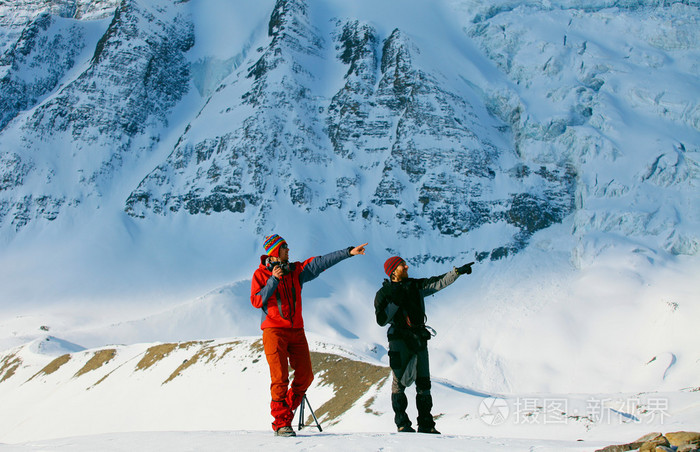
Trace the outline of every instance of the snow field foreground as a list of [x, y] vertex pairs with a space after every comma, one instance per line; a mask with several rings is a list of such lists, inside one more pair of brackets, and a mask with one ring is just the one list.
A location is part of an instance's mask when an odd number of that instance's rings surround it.
[[[318, 433], [309, 417], [298, 438], [275, 438], [269, 428], [269, 376], [259, 337], [248, 337], [174, 343], [155, 343], [104, 347], [88, 350], [48, 335], [27, 345], [0, 354], [0, 398], [4, 404], [0, 414], [0, 450], [213, 450], [250, 450], [285, 444], [293, 450], [470, 450], [591, 450], [610, 444], [632, 440], [653, 431], [692, 430], [700, 414], [700, 392], [690, 390], [665, 393], [604, 394], [489, 394], [439, 378], [433, 379], [434, 413], [443, 436], [395, 434], [389, 397], [391, 384], [389, 369], [374, 358], [359, 355], [343, 346], [311, 340], [312, 356], [316, 378], [307, 396], [324, 429]], [[409, 390], [409, 417], [416, 418], [413, 390]]]
[[0, 443], [0, 451], [26, 452], [33, 451], [52, 451], [69, 450], [73, 452], [93, 452], [97, 450], [108, 452], [135, 451], [166, 451], [170, 452], [183, 451], [249, 451], [272, 450], [299, 451], [323, 451], [332, 450], [337, 452], [354, 451], [440, 451], [477, 450], [487, 452], [495, 452], [519, 450], [535, 450], [539, 452], [572, 451], [586, 451], [591, 450], [592, 443], [580, 443], [560, 441], [538, 441], [534, 449], [532, 440], [473, 437], [446, 435], [435, 436], [423, 434], [373, 433], [318, 433], [305, 431], [294, 438], [275, 438], [269, 432], [251, 431], [233, 431], [223, 432], [205, 431], [203, 432], [137, 432], [119, 433], [41, 441], [36, 441], [15, 445], [4, 445]]

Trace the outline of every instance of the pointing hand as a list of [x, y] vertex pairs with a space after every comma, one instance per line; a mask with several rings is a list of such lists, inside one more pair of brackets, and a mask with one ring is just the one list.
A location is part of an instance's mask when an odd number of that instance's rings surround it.
[[350, 250], [350, 255], [354, 256], [355, 255], [361, 254], [364, 255], [365, 253], [365, 248], [368, 244], [369, 243], [365, 243], [363, 244], [358, 246]]
[[464, 265], [460, 267], [456, 268], [458, 274], [462, 275], [463, 274], [472, 274], [472, 270], [471, 266], [475, 263], [474, 262], [470, 262], [470, 263]]

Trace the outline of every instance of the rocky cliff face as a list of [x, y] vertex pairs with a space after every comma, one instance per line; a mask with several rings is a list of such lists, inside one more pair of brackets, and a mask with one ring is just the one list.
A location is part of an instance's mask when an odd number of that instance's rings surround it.
[[[0, 229], [18, 231], [31, 221], [50, 221], [89, 199], [96, 208], [115, 185], [123, 184], [126, 167], [145, 175], [118, 206], [137, 219], [177, 215], [230, 215], [256, 233], [267, 230], [267, 213], [283, 205], [304, 218], [331, 212], [358, 228], [391, 231], [403, 240], [433, 235], [462, 238], [484, 227], [499, 228], [499, 239], [478, 252], [477, 258], [497, 259], [522, 250], [532, 235], [575, 213], [575, 232], [581, 239], [591, 230], [624, 231], [628, 221], [636, 234], [665, 235], [659, 246], [676, 253], [697, 253], [699, 239], [658, 202], [669, 187], [691, 190], [698, 178], [697, 152], [698, 104], [662, 102], [669, 93], [660, 88], [619, 88], [620, 74], [631, 68], [664, 66], [657, 48], [683, 56], [700, 46], [677, 28], [690, 32], [698, 16], [689, 3], [620, 5], [613, 1], [590, 5], [509, 6], [496, 1], [484, 7], [456, 1], [446, 3], [462, 14], [463, 38], [479, 49], [503, 80], [489, 81], [458, 72], [448, 58], [430, 58], [430, 53], [449, 44], [436, 35], [432, 47], [406, 30], [327, 10], [302, 0], [278, 0], [269, 14], [266, 35], [249, 46], [237, 68], [204, 96], [171, 150], [162, 148], [160, 137], [170, 132], [169, 116], [189, 91], [193, 78], [188, 52], [194, 44], [196, 32], [189, 2], [123, 0], [119, 3], [82, 0], [71, 2], [26, 2], [16, 16], [3, 7], [0, 23], [3, 41], [0, 87]], [[616, 102], [657, 103], [644, 119], [658, 115], [679, 129], [678, 139], [659, 139], [657, 149], [640, 153], [639, 171], [629, 171], [629, 147], [619, 135], [628, 133], [613, 119], [629, 112]], [[587, 29], [626, 15], [642, 20], [641, 31], [622, 49], [604, 48]], [[641, 187], [643, 192], [624, 213], [596, 207], [597, 199], [625, 199]], [[668, 22], [674, 26], [648, 36], [649, 24]], [[649, 198], [660, 206], [651, 215], [643, 205]], [[153, 166], [152, 154], [168, 156]], [[425, 256], [415, 258], [440, 260], [447, 256]], [[689, 211], [686, 205], [674, 205], [676, 211]], [[609, 162], [612, 171], [600, 171]], [[546, 99], [532, 98], [546, 92]]]
[[59, 20], [48, 13], [42, 13], [26, 26], [12, 48], [3, 55], [0, 64], [10, 68], [2, 80], [0, 87], [2, 94], [0, 98], [4, 102], [0, 106], [0, 128], [4, 128], [20, 111], [36, 104], [39, 99], [52, 91], [69, 70], [73, 67], [84, 41], [82, 30], [76, 25], [67, 28], [49, 31]]
[[[64, 207], [78, 205], [88, 197], [105, 195], [124, 164], [151, 150], [158, 139], [158, 130], [166, 125], [166, 114], [188, 89], [188, 67], [183, 56], [193, 43], [191, 23], [177, 13], [174, 6], [139, 4], [135, 2], [124, 2], [114, 10], [111, 22], [64, 20], [44, 11], [26, 26], [18, 41], [2, 58], [10, 64], [0, 85], [4, 109], [2, 162], [7, 162], [2, 169], [3, 192], [1, 221], [17, 230], [36, 218], [54, 220]], [[108, 25], [101, 35], [95, 33], [102, 24]], [[86, 58], [82, 61], [76, 60], [79, 53]]]
[[[330, 160], [329, 155], [318, 145], [322, 138], [318, 114], [319, 105], [312, 96], [313, 75], [294, 59], [295, 55], [318, 59], [322, 40], [310, 24], [306, 15], [307, 6], [301, 2], [278, 2], [269, 21], [269, 45], [258, 49], [259, 57], [243, 65], [243, 69], [225, 81], [192, 121], [167, 160], [144, 179], [127, 201], [127, 213], [141, 217], [151, 214], [165, 214], [183, 209], [192, 214], [208, 214], [216, 212], [248, 213], [254, 220], [273, 204], [280, 191], [297, 206], [304, 208], [312, 198], [311, 184], [315, 183]], [[317, 169], [317, 175], [301, 179], [293, 175], [299, 166], [311, 165]], [[217, 128], [210, 126], [213, 118]]]
[[[492, 254], [495, 259], [523, 247], [531, 233], [560, 221], [572, 211], [576, 171], [566, 163], [531, 167], [519, 160], [508, 138], [509, 126], [491, 115], [466, 82], [461, 93], [443, 85], [437, 68], [420, 68], [412, 58], [421, 51], [399, 28], [383, 39], [372, 25], [355, 20], [335, 20], [332, 32], [323, 37], [309, 20], [307, 3], [279, 1], [269, 21], [269, 44], [234, 78], [224, 83], [198, 116], [207, 119], [206, 123], [194, 121], [166, 162], [151, 173], [129, 197], [126, 211], [137, 217], [187, 210], [191, 215], [227, 211], [239, 214], [249, 211], [261, 229], [264, 225], [264, 215], [275, 203], [289, 203], [306, 212], [335, 210], [352, 222], [395, 230], [404, 238], [419, 237], [431, 231], [455, 237], [486, 224], [503, 222], [514, 227], [511, 240]], [[325, 95], [316, 67], [343, 64], [343, 80], [333, 82], [341, 88]], [[204, 135], [201, 129], [210, 127], [212, 116], [221, 127], [202, 140], [193, 138]], [[504, 176], [513, 191], [501, 193], [494, 185]], [[337, 61], [325, 61], [322, 57], [330, 52]], [[220, 99], [226, 99], [231, 105], [224, 109]]]
[[[585, 3], [576, 2], [510, 5], [500, 1], [474, 12], [466, 31], [510, 79], [524, 88], [519, 99], [506, 92], [492, 98], [491, 110], [512, 128], [516, 152], [525, 159], [551, 162], [566, 158], [578, 172], [573, 233], [580, 244], [574, 254], [576, 263], [582, 263], [603, 246], [594, 236], [609, 233], [631, 239], [631, 247], [646, 243], [636, 251], [647, 254], [646, 246], [676, 254], [696, 254], [700, 249], [699, 236], [687, 228], [700, 219], [687, 200], [696, 196], [699, 165], [700, 103], [688, 99], [685, 93], [696, 92], [692, 85], [698, 78], [690, 75], [698, 68], [697, 1], [672, 1], [661, 4], [653, 1], [620, 2], [603, 0]], [[527, 111], [528, 93], [541, 93], [539, 112]], [[653, 261], [656, 250], [647, 255]]]

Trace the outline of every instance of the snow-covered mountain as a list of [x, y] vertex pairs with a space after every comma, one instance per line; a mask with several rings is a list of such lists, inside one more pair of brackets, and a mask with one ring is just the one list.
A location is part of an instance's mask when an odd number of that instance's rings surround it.
[[[121, 2], [110, 21], [91, 19], [106, 6], [101, 1], [87, 21], [77, 5], [53, 11], [50, 3], [27, 4], [25, 15], [5, 13], [7, 40], [2, 83], [3, 235], [19, 232], [28, 222], [51, 223], [63, 212], [72, 217], [83, 202], [92, 209], [118, 206], [134, 218], [172, 216], [181, 211], [194, 215], [226, 215], [247, 225], [242, 231], [260, 234], [274, 226], [269, 214], [285, 205], [306, 219], [326, 211], [351, 224], [350, 228], [392, 231], [400, 239], [471, 237], [484, 229], [500, 229], [470, 248], [480, 258], [499, 259], [526, 246], [532, 234], [575, 214], [574, 236], [582, 237], [592, 230], [645, 236], [655, 250], [696, 255], [698, 242], [693, 205], [664, 202], [668, 190], [692, 192], [697, 173], [697, 136], [700, 114], [695, 97], [697, 60], [696, 6], [678, 2], [662, 7], [655, 2], [544, 5], [448, 3], [435, 8], [417, 3], [413, 13], [390, 14], [397, 5], [373, 8], [368, 4], [315, 6], [300, 0], [259, 5], [254, 14], [231, 6], [204, 7], [186, 2]], [[212, 8], [208, 14], [256, 15], [231, 43], [197, 39], [198, 28], [213, 20], [200, 10]], [[630, 198], [627, 209], [596, 208], [599, 200]], [[455, 257], [448, 250], [411, 257], [439, 262]], [[104, 199], [115, 191], [130, 190], [126, 199]], [[664, 127], [639, 127], [651, 121], [664, 123]], [[135, 184], [133, 172], [145, 174]]]
[[258, 335], [258, 315], [247, 302], [248, 281], [258, 262], [264, 236], [276, 231], [288, 240], [294, 260], [369, 241], [369, 253], [340, 264], [304, 289], [307, 331], [376, 364], [384, 361], [385, 332], [374, 323], [372, 302], [386, 257], [399, 253], [411, 264], [410, 276], [431, 276], [464, 262], [477, 261], [474, 272], [431, 299], [427, 319], [439, 334], [431, 343], [431, 370], [437, 378], [485, 393], [603, 393], [676, 390], [698, 387], [697, 279], [700, 274], [700, 31], [698, 1], [458, 0], [255, 1], [201, 0], [25, 0], [0, 3], [0, 351], [21, 346], [47, 334], [92, 350], [108, 345], [209, 340]]

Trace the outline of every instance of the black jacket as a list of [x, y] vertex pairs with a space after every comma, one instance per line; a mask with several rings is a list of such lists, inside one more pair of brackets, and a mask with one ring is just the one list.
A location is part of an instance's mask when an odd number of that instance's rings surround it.
[[395, 282], [385, 279], [381, 288], [377, 291], [374, 304], [377, 323], [381, 326], [391, 324], [388, 333], [390, 341], [397, 330], [416, 329], [422, 329], [425, 325], [426, 319], [424, 298], [435, 293], [453, 283], [459, 276], [455, 269], [451, 271], [435, 277], [418, 279], [408, 278], [399, 282]]

